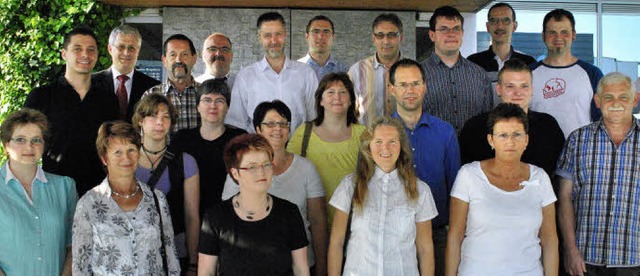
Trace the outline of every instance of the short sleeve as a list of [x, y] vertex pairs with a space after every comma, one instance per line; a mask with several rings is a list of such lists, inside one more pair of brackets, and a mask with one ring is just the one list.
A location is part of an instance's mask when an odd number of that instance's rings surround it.
[[419, 180], [418, 181], [419, 197], [418, 204], [416, 209], [415, 220], [417, 222], [421, 222], [430, 220], [434, 218], [438, 215], [438, 212], [432, 195], [430, 189], [427, 184]]
[[351, 207], [351, 203], [354, 191], [353, 174], [345, 176], [341, 182], [334, 192], [329, 204], [339, 210], [345, 213], [349, 213]]
[[556, 174], [566, 179], [573, 180], [573, 169], [575, 161], [575, 144], [576, 136], [578, 133], [577, 131], [573, 131], [569, 136], [566, 141], [564, 146], [560, 154], [557, 164]]
[[236, 184], [231, 176], [232, 175], [227, 174], [226, 181], [225, 181], [223, 190], [221, 198], [222, 200], [226, 200], [237, 194], [239, 192], [239, 188], [238, 184]]
[[549, 177], [544, 170], [538, 167], [531, 165], [534, 168], [537, 181], [539, 182], [539, 186], [540, 206], [544, 207], [556, 201], [557, 201], [551, 182]]
[[291, 219], [286, 220], [289, 225], [286, 228], [290, 230], [288, 244], [289, 248], [293, 251], [307, 246], [309, 242], [308, 242], [305, 229], [304, 223], [300, 212], [297, 206], [292, 203], [286, 202], [288, 207], [287, 210], [287, 217]]
[[305, 158], [300, 156], [295, 156], [296, 158], [300, 158], [300, 160], [304, 165], [304, 172], [306, 176], [307, 181], [306, 182], [306, 187], [307, 193], [306, 198], [314, 198], [321, 197], [325, 196], [325, 192], [322, 183], [322, 181], [315, 167], [312, 162]]
[[472, 181], [470, 170], [473, 168], [471, 166], [475, 164], [479, 166], [478, 162], [474, 162], [469, 164], [462, 166], [458, 173], [451, 192], [451, 196], [459, 199], [465, 202], [470, 202], [470, 185]]
[[198, 167], [195, 159], [191, 155], [187, 153], [183, 153], [184, 171], [185, 180], [192, 177], [198, 173]]
[[220, 250], [218, 226], [219, 220], [219, 213], [221, 210], [220, 205], [219, 205], [215, 207], [208, 210], [203, 217], [203, 220], [200, 233], [198, 245], [198, 252], [204, 254], [208, 255], [219, 256]]

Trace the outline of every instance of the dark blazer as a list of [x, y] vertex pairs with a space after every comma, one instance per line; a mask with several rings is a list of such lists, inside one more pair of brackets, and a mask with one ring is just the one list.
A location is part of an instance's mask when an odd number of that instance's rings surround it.
[[[127, 110], [127, 121], [130, 123], [135, 110], [134, 107], [148, 89], [160, 83], [161, 82], [134, 69], [134, 72], [132, 86], [130, 93]], [[105, 91], [108, 91], [114, 97], [117, 103], [116, 89], [114, 86], [111, 67], [107, 69], [96, 73], [94, 73], [94, 81], [105, 88]]]

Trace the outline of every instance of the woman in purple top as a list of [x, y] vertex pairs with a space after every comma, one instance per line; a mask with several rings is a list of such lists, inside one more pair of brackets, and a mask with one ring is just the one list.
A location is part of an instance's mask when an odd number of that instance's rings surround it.
[[190, 155], [176, 150], [170, 146], [168, 136], [177, 118], [177, 113], [175, 108], [167, 98], [159, 94], [151, 94], [141, 99], [137, 106], [132, 121], [134, 126], [142, 135], [142, 143], [136, 177], [150, 186], [160, 190], [166, 195], [170, 208], [173, 226], [176, 234], [175, 242], [179, 257], [183, 266], [183, 271], [195, 272], [197, 268], [197, 248], [200, 225], [199, 210], [199, 176], [198, 169], [195, 159]]

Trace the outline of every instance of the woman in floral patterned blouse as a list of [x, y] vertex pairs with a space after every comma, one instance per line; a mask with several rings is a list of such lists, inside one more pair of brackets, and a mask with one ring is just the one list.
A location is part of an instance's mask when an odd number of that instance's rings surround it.
[[[171, 220], [168, 207], [163, 193], [157, 190], [152, 190], [134, 177], [137, 165], [141, 143], [139, 135], [130, 124], [122, 122], [105, 123], [100, 127], [96, 144], [98, 153], [107, 170], [108, 175], [103, 182], [88, 192], [79, 200], [74, 218], [73, 233], [73, 275], [180, 275], [180, 269], [175, 250]], [[161, 251], [163, 243], [160, 235], [164, 235], [167, 267], [165, 267]], [[156, 201], [161, 211], [161, 220], [157, 211]], [[154, 203], [154, 192], [157, 199]]]

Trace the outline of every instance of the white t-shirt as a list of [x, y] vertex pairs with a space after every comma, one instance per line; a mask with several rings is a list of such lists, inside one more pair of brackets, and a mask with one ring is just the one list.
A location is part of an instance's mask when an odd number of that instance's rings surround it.
[[[382, 276], [419, 275], [416, 249], [415, 245], [416, 231], [416, 223], [430, 220], [437, 216], [437, 209], [429, 188], [427, 184], [417, 179], [417, 186], [419, 194], [417, 201], [411, 203], [407, 198], [404, 187], [395, 170], [389, 173], [385, 173], [376, 166], [375, 173], [368, 185], [368, 192], [361, 212], [355, 209], [352, 215], [351, 232], [347, 247], [347, 255], [343, 275], [378, 275]], [[353, 173], [344, 178], [334, 193], [329, 203], [342, 212], [349, 213], [354, 190]]]
[[[308, 250], [308, 259], [310, 267], [315, 264], [315, 259], [313, 253], [313, 241], [310, 230], [310, 225], [307, 214], [307, 200], [312, 198], [325, 197], [325, 192], [320, 177], [311, 161], [294, 153], [293, 161], [287, 170], [279, 175], [273, 175], [272, 184], [268, 193], [296, 204], [301, 213], [309, 243]], [[230, 198], [239, 192], [239, 187], [228, 174], [222, 194], [222, 201]]]
[[481, 168], [480, 163], [476, 161], [465, 165], [459, 170], [456, 180], [452, 189], [451, 196], [469, 203], [465, 237], [462, 243], [460, 264], [458, 268], [458, 275], [537, 275], [543, 275], [540, 240], [538, 236], [542, 221], [542, 208], [556, 201], [554, 193], [549, 178], [543, 169], [530, 164], [530, 180], [521, 182], [522, 190], [507, 192], [498, 188], [490, 183]]

